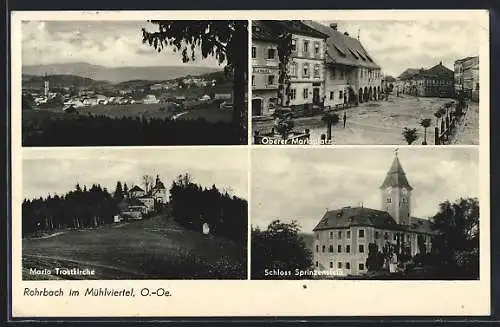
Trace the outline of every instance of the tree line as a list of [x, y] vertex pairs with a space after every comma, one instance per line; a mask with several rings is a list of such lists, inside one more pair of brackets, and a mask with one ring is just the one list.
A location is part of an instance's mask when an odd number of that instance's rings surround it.
[[23, 123], [23, 146], [104, 146], [177, 145], [236, 145], [240, 144], [238, 127], [229, 122], [209, 122], [203, 119], [193, 120], [178, 120], [154, 118], [150, 119], [135, 117], [110, 118], [106, 116], [78, 115], [69, 119], [46, 119], [35, 124]]
[[222, 192], [214, 185], [210, 188], [203, 187], [193, 182], [189, 174], [180, 175], [172, 184], [170, 190], [170, 199], [169, 204], [173, 218], [182, 226], [188, 229], [201, 231], [204, 223], [208, 224], [210, 229], [210, 233], [217, 236], [222, 236], [246, 246], [247, 234], [247, 201], [236, 196], [232, 196], [226, 191]]
[[25, 199], [22, 204], [22, 230], [23, 236], [44, 232], [48, 232], [58, 229], [74, 228], [75, 229], [95, 227], [113, 222], [113, 218], [119, 211], [116, 200], [109, 194], [106, 188], [102, 188], [99, 184], [95, 184], [89, 189], [84, 185], [83, 190], [78, 183], [74, 190], [68, 192], [64, 195], [50, 195], [45, 198], [41, 197], [31, 200]]

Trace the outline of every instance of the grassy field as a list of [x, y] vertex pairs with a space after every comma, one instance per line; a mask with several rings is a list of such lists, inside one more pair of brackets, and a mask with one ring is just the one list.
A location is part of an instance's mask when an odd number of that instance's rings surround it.
[[95, 269], [96, 275], [75, 278], [94, 279], [176, 279], [205, 278], [246, 278], [246, 259], [241, 257], [243, 249], [227, 239], [204, 235], [198, 232], [186, 230], [162, 216], [157, 216], [150, 219], [115, 225], [111, 225], [92, 230], [69, 231], [53, 237], [42, 239], [23, 239], [23, 279], [53, 279], [57, 276], [41, 277], [29, 275], [29, 268], [45, 269], [66, 268]]

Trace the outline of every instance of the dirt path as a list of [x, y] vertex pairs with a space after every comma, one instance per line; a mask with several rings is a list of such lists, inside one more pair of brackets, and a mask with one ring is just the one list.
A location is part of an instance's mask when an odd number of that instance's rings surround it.
[[57, 232], [49, 235], [41, 236], [42, 237], [31, 238], [34, 240], [47, 239], [61, 235], [65, 234], [67, 232]]

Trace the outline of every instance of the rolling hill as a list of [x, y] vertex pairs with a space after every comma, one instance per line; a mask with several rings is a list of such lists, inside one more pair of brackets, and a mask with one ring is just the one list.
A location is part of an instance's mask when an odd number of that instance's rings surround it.
[[[246, 260], [244, 256], [244, 249], [226, 238], [204, 235], [200, 232], [185, 229], [173, 221], [162, 216], [157, 216], [150, 219], [103, 226], [96, 229], [62, 231], [43, 238], [23, 240], [23, 280], [64, 278], [69, 279], [207, 279], [246, 279]], [[54, 267], [88, 268], [95, 269], [96, 274], [92, 276], [56, 276], [30, 275], [30, 269], [54, 269]]]
[[62, 87], [72, 85], [72, 86], [83, 87], [101, 85], [109, 85], [109, 82], [105, 81], [99, 81], [88, 78], [78, 76], [74, 75], [53, 75], [41, 76], [27, 75], [23, 75], [22, 80], [23, 86], [28, 88], [32, 87], [37, 88], [41, 87], [46, 79], [50, 82], [51, 87]]
[[62, 63], [60, 64], [52, 64], [28, 66], [23, 66], [22, 71], [23, 75], [34, 75], [38, 76], [49, 75], [72, 75], [100, 81], [106, 81], [112, 83], [118, 83], [131, 80], [169, 80], [188, 75], [197, 76], [221, 71], [223, 67], [218, 68], [189, 65], [179, 66], [165, 66], [131, 67], [107, 67], [85, 63]]

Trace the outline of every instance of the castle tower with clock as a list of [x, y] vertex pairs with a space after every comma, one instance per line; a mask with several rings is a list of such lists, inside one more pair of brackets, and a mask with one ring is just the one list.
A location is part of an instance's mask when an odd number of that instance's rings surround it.
[[381, 186], [380, 186], [382, 198], [382, 210], [388, 212], [398, 224], [407, 226], [410, 225], [411, 209], [411, 193], [413, 189], [410, 185], [398, 157], [396, 150], [394, 159], [390, 168]]
[[370, 244], [375, 244], [380, 252], [387, 247], [399, 248], [399, 251], [407, 251], [412, 257], [424, 250], [426, 254], [431, 251], [433, 237], [437, 234], [432, 228], [429, 219], [412, 216], [411, 199], [413, 188], [410, 184], [401, 163], [396, 149], [392, 163], [380, 187], [381, 201], [381, 208], [377, 209], [368, 208], [363, 206], [359, 207], [346, 206], [335, 210], [328, 210], [313, 230], [315, 237], [313, 247], [314, 269], [337, 275], [358, 275], [366, 273], [367, 269], [366, 264]]

